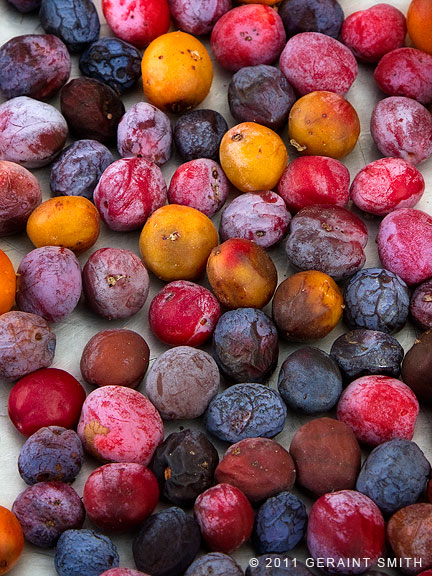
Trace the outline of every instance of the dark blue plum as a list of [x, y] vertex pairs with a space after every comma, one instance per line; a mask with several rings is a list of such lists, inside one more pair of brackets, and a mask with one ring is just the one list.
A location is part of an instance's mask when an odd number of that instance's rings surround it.
[[51, 191], [54, 196], [82, 196], [92, 201], [94, 189], [95, 189], [103, 172], [114, 160], [113, 156], [106, 146], [95, 140], [79, 140], [64, 149], [52, 165], [50, 179], [50, 185]]
[[218, 161], [219, 156], [219, 147], [223, 136], [228, 129], [227, 123], [223, 116], [218, 112], [210, 109], [198, 109], [186, 113], [179, 117], [174, 128], [174, 139], [175, 145], [181, 157], [186, 161], [202, 158], [207, 158]]
[[268, 380], [276, 367], [278, 360], [278, 336], [277, 329], [273, 321], [263, 311], [252, 308], [241, 308], [223, 313], [216, 326], [213, 336], [213, 355], [223, 375], [231, 382], [255, 382], [262, 383]]
[[275, 130], [283, 127], [287, 122], [290, 109], [297, 99], [294, 90], [280, 70], [272, 66], [266, 65], [244, 67], [234, 74], [228, 88], [228, 101], [231, 113], [238, 122], [255, 122]]
[[371, 452], [362, 467], [356, 483], [356, 489], [366, 495], [374, 501], [384, 514], [389, 516], [401, 508], [415, 503], [423, 492], [429, 479], [431, 468], [422, 451], [415, 442], [402, 439], [393, 439], [378, 446]]
[[138, 569], [146, 573], [156, 576], [181, 576], [194, 559], [200, 549], [201, 535], [199, 525], [192, 516], [188, 515], [181, 509], [176, 506], [151, 515], [144, 523], [135, 538], [132, 547], [135, 563]]
[[74, 481], [81, 469], [84, 457], [82, 444], [80, 439], [75, 431], [58, 426], [42, 427], [28, 438], [22, 448], [18, 460], [18, 467], [20, 475], [27, 484], [32, 485], [39, 482], [58, 481], [70, 483]]
[[123, 93], [133, 86], [141, 76], [141, 62], [142, 56], [138, 49], [132, 45], [118, 38], [110, 37], [104, 37], [93, 43], [81, 56], [79, 62], [79, 68], [84, 75], [94, 78], [108, 85], [119, 94]]
[[212, 552], [199, 558], [192, 563], [186, 572], [184, 576], [243, 576], [243, 572], [239, 565], [228, 555], [220, 552]]
[[68, 530], [63, 533], [58, 540], [54, 560], [56, 570], [59, 576], [100, 576], [103, 572], [115, 567], [119, 567], [119, 555], [116, 547], [111, 540], [106, 536], [89, 529], [83, 529], [79, 530]]
[[208, 431], [221, 440], [232, 443], [236, 443], [245, 438], [253, 438], [258, 437], [271, 438], [277, 435], [284, 427], [287, 412], [284, 401], [276, 391], [260, 384], [252, 383], [245, 383], [232, 386], [217, 396], [211, 401], [206, 414], [205, 423]]
[[284, 0], [279, 7], [279, 14], [282, 19], [288, 38], [302, 32], [317, 32], [325, 34], [337, 39], [339, 36], [344, 19], [344, 14], [341, 6], [337, 0]]
[[370, 268], [360, 270], [346, 284], [344, 294], [344, 320], [351, 329], [362, 328], [390, 333], [401, 329], [407, 321], [408, 317], [410, 297], [407, 285], [398, 275], [382, 268]]
[[282, 365], [279, 373], [278, 386], [279, 392], [289, 407], [296, 411], [308, 414], [316, 414], [330, 410], [335, 406], [342, 391], [342, 376], [337, 364], [330, 356], [318, 348], [310, 347], [304, 347], [289, 355]]
[[282, 492], [277, 495], [269, 498], [261, 505], [256, 515], [254, 527], [252, 535], [252, 543], [257, 554], [273, 553], [280, 553], [292, 550], [303, 538], [305, 534], [307, 525], [307, 513], [305, 505], [298, 497], [289, 492]]
[[246, 569], [245, 576], [313, 576], [313, 573], [301, 562], [297, 558], [295, 559], [286, 554], [267, 554], [257, 557], [258, 565], [253, 567], [249, 566]]
[[364, 329], [357, 329], [346, 333], [337, 338], [331, 347], [330, 354], [338, 365], [346, 382], [350, 382], [360, 377], [368, 375], [383, 375], [398, 378], [400, 371], [400, 366], [404, 356], [404, 349], [394, 337], [384, 332]]
[[94, 42], [98, 39], [100, 30], [100, 23], [96, 7], [91, 0], [41, 0], [39, 16], [43, 29], [48, 33], [58, 36], [66, 45], [70, 51], [76, 53], [81, 52], [90, 44]]

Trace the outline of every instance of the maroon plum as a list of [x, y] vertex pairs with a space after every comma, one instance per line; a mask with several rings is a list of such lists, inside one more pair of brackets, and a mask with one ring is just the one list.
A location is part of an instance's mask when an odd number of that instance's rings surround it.
[[168, 0], [168, 3], [171, 15], [174, 20], [177, 27], [185, 32], [195, 35], [202, 35], [210, 33], [217, 20], [225, 13], [232, 8], [232, 0]]

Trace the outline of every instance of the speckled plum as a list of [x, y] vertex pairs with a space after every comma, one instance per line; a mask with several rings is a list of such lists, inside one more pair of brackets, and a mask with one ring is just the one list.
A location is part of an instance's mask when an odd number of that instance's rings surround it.
[[206, 414], [205, 424], [208, 431], [219, 439], [230, 443], [234, 443], [246, 438], [253, 438], [258, 437], [271, 438], [277, 435], [283, 429], [287, 413], [285, 404], [279, 394], [274, 390], [258, 383], [244, 383], [234, 385], [218, 395], [211, 401]]
[[328, 492], [345, 489], [354, 489], [356, 480], [361, 467], [361, 452], [360, 447], [353, 432], [346, 424], [332, 418], [325, 417], [311, 420], [300, 427], [296, 432], [291, 442], [290, 450], [296, 469], [296, 481], [299, 486], [314, 496], [318, 497]]
[[232, 8], [232, 0], [168, 0], [169, 9], [176, 26], [185, 32], [195, 35], [202, 35], [210, 33], [218, 19]]
[[211, 49], [217, 61], [222, 67], [234, 72], [246, 66], [251, 66], [261, 64], [272, 64], [279, 56], [285, 44], [286, 36], [282, 20], [275, 10], [268, 6], [260, 4], [254, 4], [235, 7], [223, 15], [217, 22], [213, 29], [211, 36]]
[[82, 196], [93, 201], [93, 192], [103, 172], [114, 160], [113, 156], [106, 146], [95, 140], [79, 140], [64, 149], [53, 163], [51, 168], [50, 179], [50, 188], [53, 195], [58, 196], [65, 195]]
[[415, 209], [406, 208], [398, 210], [389, 214], [382, 220], [377, 237], [379, 258], [385, 267], [401, 277], [407, 284], [412, 285], [418, 284], [432, 277], [432, 216], [425, 212]]
[[350, 195], [357, 207], [364, 211], [374, 215], [383, 216], [393, 211], [402, 208], [412, 208], [422, 197], [425, 187], [425, 181], [420, 171], [411, 163], [401, 158], [383, 158], [372, 162], [361, 169], [354, 178], [350, 188]]
[[119, 124], [117, 134], [117, 145], [119, 154], [123, 157], [139, 157], [154, 163], [160, 166], [167, 162], [171, 156], [172, 138], [172, 127], [168, 116], [163, 112], [151, 104], [146, 102], [138, 102], [124, 114]]
[[138, 312], [143, 306], [147, 298], [149, 290], [149, 278], [148, 273], [141, 259], [131, 251], [118, 248], [101, 248], [92, 254], [84, 266], [83, 271], [83, 290], [87, 301], [94, 312], [106, 318], [112, 319], [127, 318]]
[[342, 392], [337, 408], [337, 418], [351, 428], [359, 441], [373, 447], [397, 437], [412, 440], [415, 425], [419, 410], [419, 403], [413, 391], [405, 384], [399, 380], [390, 377], [378, 375], [363, 376], [355, 380]]
[[86, 450], [98, 459], [104, 462], [133, 462], [147, 465], [150, 461], [154, 451], [163, 439], [163, 424], [160, 416], [153, 404], [141, 393], [132, 389], [121, 386], [105, 386], [95, 390], [89, 394], [83, 405], [77, 431]]
[[228, 131], [228, 126], [224, 117], [217, 111], [210, 109], [199, 109], [186, 112], [177, 119], [174, 129], [174, 140], [176, 148], [181, 157], [186, 161], [202, 158], [208, 158], [217, 161], [219, 157], [219, 148], [223, 135]]
[[372, 63], [376, 62], [385, 54], [404, 45], [407, 28], [404, 14], [395, 7], [387, 3], [378, 3], [365, 10], [359, 10], [349, 15], [343, 23], [341, 31], [341, 39], [352, 51], [358, 60], [362, 62]]
[[216, 326], [213, 336], [213, 353], [216, 361], [222, 373], [229, 382], [265, 382], [269, 379], [277, 364], [279, 350], [277, 329], [273, 321], [263, 311], [252, 308], [238, 308], [238, 309], [225, 312], [220, 318]]
[[84, 456], [82, 444], [75, 431], [58, 426], [48, 426], [39, 429], [27, 439], [21, 449], [18, 459], [18, 468], [20, 475], [27, 484], [32, 485], [39, 482], [58, 481], [72, 483], [80, 471], [83, 464]]
[[290, 230], [285, 249], [288, 258], [297, 269], [304, 270], [317, 270], [325, 273], [337, 281], [348, 278], [362, 268], [366, 261], [366, 256], [364, 249], [368, 241], [368, 231], [366, 226], [360, 218], [345, 208], [333, 205], [322, 205], [318, 204], [305, 207], [296, 214], [290, 224]]
[[211, 336], [220, 317], [221, 312], [219, 303], [213, 294], [205, 287], [186, 280], [178, 280], [167, 284], [153, 299], [149, 308], [149, 324], [152, 331], [162, 342], [172, 346], [200, 346]]
[[20, 96], [7, 101], [0, 105], [0, 160], [6, 160], [17, 163], [29, 168], [37, 168], [47, 165], [54, 159], [65, 143], [68, 133], [68, 127], [65, 119], [59, 111], [53, 106], [25, 96]]
[[123, 532], [134, 529], [146, 519], [152, 513], [158, 502], [159, 496], [158, 483], [153, 473], [143, 465], [136, 463], [108, 463], [94, 470], [87, 479], [83, 491], [83, 503], [88, 517], [93, 524], [101, 530], [111, 532]]
[[246, 193], [239, 196], [232, 201], [223, 212], [220, 224], [219, 234], [222, 242], [231, 238], [242, 238], [254, 241], [258, 245], [266, 249], [280, 242], [286, 234], [291, 220], [291, 215], [288, 211], [282, 198], [273, 191], [255, 193]]
[[73, 530], [66, 530], [60, 537], [57, 544], [54, 560], [55, 568], [59, 576], [98, 576], [103, 572], [111, 568], [119, 565], [119, 555], [116, 547], [109, 537], [89, 529]]
[[296, 472], [293, 460], [288, 451], [274, 440], [267, 438], [247, 438], [230, 446], [215, 470], [215, 479], [217, 483], [227, 483], [238, 487], [248, 498], [252, 502], [259, 502], [285, 490], [291, 490], [294, 484]]
[[120, 159], [112, 163], [103, 173], [94, 191], [94, 202], [103, 220], [113, 231], [129, 231], [141, 228], [152, 213], [166, 203], [166, 184], [160, 168], [154, 163], [143, 158], [130, 158]]
[[211, 219], [224, 205], [231, 190], [231, 184], [220, 166], [216, 161], [206, 158], [198, 158], [180, 165], [175, 171], [170, 182], [167, 195], [169, 203], [189, 206], [200, 211]]
[[19, 287], [16, 297], [17, 309], [39, 315], [49, 322], [58, 322], [66, 318], [76, 307], [81, 296], [82, 282], [80, 265], [77, 258], [73, 252], [66, 248], [55, 246], [46, 246], [30, 251], [22, 260], [17, 270], [19, 277]]
[[14, 381], [36, 370], [50, 366], [53, 361], [56, 345], [56, 337], [44, 319], [34, 314], [17, 311], [12, 311], [0, 315], [0, 376], [7, 380]]
[[295, 159], [288, 164], [277, 186], [277, 192], [284, 200], [289, 210], [294, 213], [309, 205], [320, 204], [329, 204], [344, 207], [348, 204], [349, 198], [350, 172], [338, 159], [322, 156], [303, 156]]
[[251, 504], [241, 490], [228, 484], [217, 484], [198, 496], [194, 505], [194, 515], [200, 527], [202, 535], [207, 547], [213, 551], [223, 552], [228, 554], [239, 548], [250, 537], [253, 528], [254, 514]]
[[349, 48], [337, 40], [325, 34], [317, 32], [302, 32], [289, 39], [280, 56], [280, 69], [297, 93], [301, 96], [314, 91], [321, 90], [335, 92], [343, 96], [347, 93], [356, 78], [358, 69], [356, 60]]
[[207, 352], [188, 346], [179, 346], [168, 350], [158, 357], [151, 367], [146, 378], [146, 394], [164, 419], [192, 419], [201, 416], [212, 399], [218, 392], [220, 381], [219, 371], [216, 363]]
[[243, 571], [234, 559], [228, 555], [220, 552], [212, 552], [202, 556], [193, 562], [183, 576], [206, 576], [210, 574], [213, 576], [243, 576]]
[[19, 232], [25, 230], [26, 225], [28, 218], [32, 212], [42, 201], [42, 192], [38, 181], [32, 173], [23, 167], [13, 162], [0, 161], [0, 237]]
[[27, 96], [40, 100], [49, 100], [67, 82], [71, 69], [71, 60], [65, 44], [56, 36], [49, 34], [27, 34], [14, 37], [0, 47], [0, 67], [2, 71], [0, 78], [0, 91], [6, 99], [22, 96]]
[[78, 493], [70, 486], [62, 482], [53, 481], [49, 482], [40, 482], [20, 493], [13, 503], [12, 510], [17, 517], [22, 527], [26, 540], [37, 546], [44, 548], [49, 548], [55, 545], [59, 537], [65, 530], [82, 528], [85, 517], [85, 510]]
[[432, 280], [428, 280], [417, 286], [411, 297], [409, 311], [410, 317], [419, 328], [423, 330], [428, 330], [432, 328]]
[[380, 152], [385, 156], [402, 158], [416, 165], [427, 159], [432, 153], [432, 117], [428, 110], [421, 104], [413, 99], [402, 96], [392, 96], [379, 101], [373, 109], [370, 126], [372, 136]]
[[[379, 558], [383, 556], [385, 548], [385, 523], [379, 508], [365, 495], [352, 490], [342, 490], [321, 496], [312, 506], [309, 516], [307, 535], [307, 545], [312, 557], [322, 559], [325, 572], [332, 574], [359, 574], [364, 572], [375, 565]], [[351, 562], [355, 558], [357, 562]]]

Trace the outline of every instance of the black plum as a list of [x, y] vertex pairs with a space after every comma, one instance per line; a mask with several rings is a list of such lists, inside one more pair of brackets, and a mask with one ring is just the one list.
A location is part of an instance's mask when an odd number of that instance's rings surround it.
[[366, 495], [374, 501], [384, 514], [391, 515], [399, 509], [415, 503], [424, 490], [429, 478], [431, 467], [421, 450], [416, 443], [402, 438], [397, 438], [384, 443], [376, 447], [369, 455], [362, 467], [356, 483], [356, 489]]
[[255, 567], [248, 566], [245, 573], [245, 576], [312, 576], [313, 573], [301, 562], [296, 558], [294, 559], [286, 554], [267, 554], [257, 557], [258, 563]]
[[199, 558], [193, 562], [185, 573], [185, 576], [243, 576], [243, 572], [239, 565], [228, 555], [220, 552], [212, 552]]
[[337, 39], [339, 35], [344, 19], [344, 14], [341, 6], [337, 0], [284, 0], [279, 8], [279, 15], [281, 16], [288, 38], [302, 32], [319, 32]]
[[271, 438], [277, 435], [283, 429], [287, 414], [285, 405], [280, 395], [274, 390], [260, 384], [252, 383], [235, 384], [215, 397], [211, 402], [207, 411], [205, 424], [208, 431], [216, 437], [227, 442], [235, 443], [245, 438], [251, 438], [258, 437]]
[[201, 539], [200, 527], [193, 517], [188, 515], [181, 509], [177, 507], [172, 507], [152, 515], [145, 521], [133, 542], [133, 555], [137, 569], [155, 576], [180, 576], [192, 562], [199, 550]]
[[18, 459], [18, 467], [20, 475], [27, 484], [32, 485], [39, 482], [60, 481], [69, 483], [73, 482], [81, 469], [84, 457], [82, 443], [75, 431], [57, 426], [42, 427], [25, 441]]
[[223, 136], [228, 129], [227, 123], [223, 116], [218, 112], [210, 109], [200, 109], [187, 112], [180, 117], [177, 121], [174, 128], [174, 141], [177, 149], [181, 157], [186, 161], [202, 158], [206, 158], [218, 160], [219, 154], [219, 147]]
[[396, 378], [400, 375], [400, 366], [404, 356], [404, 350], [400, 343], [391, 335], [377, 330], [357, 329], [345, 333], [335, 340], [330, 350], [330, 354], [338, 364], [343, 376], [346, 381], [351, 381], [366, 375], [384, 375]]
[[133, 86], [141, 76], [141, 54], [137, 48], [121, 39], [110, 37], [104, 37], [93, 43], [81, 56], [79, 62], [79, 68], [84, 75], [94, 78], [110, 86], [113, 90], [119, 94], [123, 93]]
[[158, 481], [161, 496], [176, 505], [181, 506], [192, 505], [198, 495], [205, 491], [213, 484], [214, 474], [219, 461], [218, 452], [203, 432], [188, 430], [171, 433], [156, 450], [150, 466]]
[[79, 140], [64, 149], [52, 165], [50, 179], [50, 186], [52, 194], [55, 196], [65, 195], [82, 196], [93, 201], [93, 192], [96, 187], [103, 172], [114, 160], [114, 158], [110, 151], [102, 144], [95, 140]]
[[278, 357], [278, 339], [277, 328], [271, 319], [262, 310], [251, 308], [241, 308], [224, 313], [220, 318], [216, 326], [213, 336], [213, 348], [215, 360], [224, 376], [229, 380], [235, 382], [265, 382], [271, 375], [277, 365]]
[[255, 122], [275, 130], [281, 128], [286, 124], [290, 110], [297, 98], [294, 90], [280, 70], [272, 66], [267, 65], [246, 66], [234, 74], [228, 88], [228, 101], [231, 113], [238, 122]]
[[344, 294], [345, 309], [343, 314], [345, 323], [351, 328], [363, 328], [390, 333], [401, 329], [407, 323], [409, 306], [409, 291], [405, 282], [396, 274], [382, 268], [370, 268], [360, 270], [346, 284]]
[[88, 45], [96, 41], [99, 36], [100, 28], [100, 23], [96, 8], [91, 0], [42, 0], [40, 8], [39, 17], [43, 28], [46, 32], [58, 36], [67, 46], [71, 52], [80, 52], [85, 49]]
[[255, 551], [260, 554], [269, 553], [277, 553], [286, 552], [293, 549], [302, 539], [306, 531], [307, 521], [307, 513], [305, 504], [296, 496], [289, 492], [283, 492], [266, 500], [260, 507], [256, 515], [254, 528], [252, 536], [252, 541]]
[[110, 569], [119, 566], [119, 556], [116, 547], [109, 537], [88, 529], [75, 530], [73, 529], [64, 531], [58, 541], [55, 554], [55, 568], [59, 576], [97, 576]]
[[335, 406], [342, 391], [342, 376], [337, 364], [330, 356], [320, 349], [312, 347], [304, 347], [290, 354], [281, 367], [278, 382], [279, 392], [289, 407], [294, 410], [308, 414], [316, 414], [330, 410]]

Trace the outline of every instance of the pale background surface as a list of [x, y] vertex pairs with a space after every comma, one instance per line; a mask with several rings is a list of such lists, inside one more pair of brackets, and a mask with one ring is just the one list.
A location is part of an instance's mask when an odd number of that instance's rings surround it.
[[[57, 347], [53, 367], [65, 369], [82, 382], [79, 366], [80, 355], [88, 340], [101, 329], [126, 327], [142, 334], [151, 348], [151, 360], [159, 356], [166, 348], [153, 337], [149, 329], [147, 319], [149, 302], [164, 283], [152, 278], [151, 292], [143, 309], [133, 317], [125, 321], [109, 322], [94, 315], [82, 300], [77, 308], [69, 318], [53, 327], [57, 337]], [[369, 126], [370, 116], [375, 103], [384, 96], [373, 82], [373, 68], [360, 65], [358, 76], [347, 97], [359, 114], [361, 125], [361, 134], [355, 149], [344, 161], [353, 178], [364, 165], [380, 157], [370, 135]], [[24, 440], [11, 423], [7, 414], [8, 393], [13, 385], [0, 381], [0, 505], [10, 508], [17, 495], [27, 487], [17, 472], [17, 459]], [[4, 0], [0, 0], [0, 45], [16, 35], [44, 32], [36, 16], [20, 14]], [[54, 550], [45, 550], [26, 544], [23, 554], [11, 574], [18, 576], [55, 576], [56, 572], [53, 564]], [[215, 109], [222, 113], [231, 127], [236, 124], [229, 111], [226, 93], [231, 75], [214, 64], [215, 76], [210, 94], [200, 107]], [[125, 233], [114, 233], [102, 224], [102, 230], [97, 244], [79, 258], [82, 267], [92, 251], [104, 247], [128, 248], [139, 255], [138, 242], [139, 232]], [[34, 247], [25, 235], [0, 238], [0, 248], [8, 254], [16, 269], [24, 255]], [[423, 408], [417, 422], [414, 439], [420, 446], [428, 458], [432, 461], [431, 428], [430, 413]], [[432, 157], [419, 167], [426, 180], [426, 193], [417, 207], [432, 214]], [[309, 418], [289, 413], [284, 431], [276, 439], [288, 449], [293, 434]], [[112, 537], [119, 549], [121, 566], [135, 568], [131, 550], [132, 535]], [[366, 267], [380, 266], [375, 240], [379, 221], [371, 218], [367, 222], [370, 231]], [[288, 263], [282, 247], [274, 248], [270, 253], [278, 268], [280, 282], [293, 273]], [[357, 10], [369, 7], [378, 2], [371, 0], [340, 0], [346, 16]], [[89, 457], [73, 486], [81, 496], [87, 476], [98, 464]], [[406, 351], [412, 346], [416, 333], [415, 329], [410, 325], [396, 335]], [[281, 342], [279, 364], [269, 384], [276, 388], [279, 366], [296, 346]], [[315, 344], [328, 352], [333, 341], [347, 329], [340, 323], [328, 337]], [[49, 197], [49, 168], [34, 171], [43, 189], [44, 199]], [[171, 161], [162, 168], [167, 184], [177, 166], [183, 161], [174, 151]], [[136, 102], [143, 99], [141, 84], [124, 97], [126, 111]], [[233, 555], [246, 568], [249, 557], [255, 556], [250, 546], [244, 546]], [[100, 0], [95, 0], [101, 19], [101, 37], [112, 35], [102, 15]], [[309, 556], [305, 547], [299, 545], [289, 554], [301, 560]], [[166, 434], [190, 425], [184, 422], [176, 422], [166, 425]], [[410, 0], [388, 0], [406, 14]], [[71, 79], [79, 75], [78, 59], [74, 56]], [[191, 423], [190, 427], [203, 427], [199, 419]], [[222, 444], [217, 444], [222, 455], [225, 448]], [[281, 134], [287, 144], [287, 130]], [[91, 392], [91, 387], [85, 384], [87, 392]], [[58, 106], [58, 98], [51, 103]], [[204, 43], [209, 47], [209, 41], [205, 38]], [[291, 160], [296, 156], [290, 151]], [[309, 500], [297, 492], [309, 504]], [[219, 215], [214, 221], [218, 225]], [[84, 527], [91, 527], [87, 521]], [[142, 383], [140, 390], [145, 390]]]

